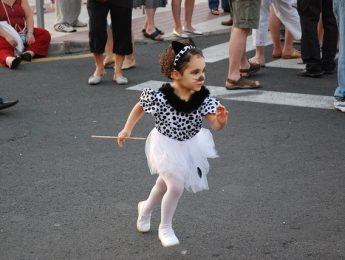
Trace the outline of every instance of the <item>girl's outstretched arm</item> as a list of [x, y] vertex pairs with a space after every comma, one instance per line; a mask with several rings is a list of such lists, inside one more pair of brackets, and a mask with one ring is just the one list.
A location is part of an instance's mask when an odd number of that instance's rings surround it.
[[218, 105], [216, 109], [216, 113], [214, 114], [210, 114], [206, 115], [206, 118], [212, 129], [216, 130], [220, 130], [224, 128], [227, 124], [228, 120], [228, 112], [225, 106], [221, 105]]
[[117, 140], [119, 147], [123, 147], [123, 145], [126, 139], [126, 137], [130, 137], [132, 131], [137, 122], [140, 120], [144, 113], [144, 111], [142, 107], [138, 102], [133, 108], [129, 115], [125, 125], [123, 129], [118, 133], [118, 138]]

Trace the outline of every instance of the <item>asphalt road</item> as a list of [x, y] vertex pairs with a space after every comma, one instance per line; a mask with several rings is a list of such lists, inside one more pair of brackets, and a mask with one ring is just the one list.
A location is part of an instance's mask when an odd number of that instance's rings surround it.
[[[210, 161], [209, 190], [196, 194], [185, 192], [178, 206], [174, 221], [174, 229], [182, 245], [168, 249], [162, 247], [158, 239], [159, 209], [154, 212], [152, 220], [152, 231], [144, 235], [136, 232], [137, 202], [146, 198], [155, 180], [148, 172], [143, 141], [128, 141], [123, 149], [117, 148], [113, 141], [91, 139], [91, 135], [114, 135], [121, 129], [140, 92], [127, 90], [111, 82], [112, 70], [108, 70], [104, 84], [93, 87], [87, 85], [88, 76], [93, 72], [94, 64], [90, 57], [23, 64], [17, 71], [0, 69], [0, 95], [21, 100], [17, 106], [0, 112], [0, 260], [63, 259], [288, 259], [309, 259], [332, 260], [345, 259], [345, 184], [344, 137], [345, 121], [344, 114], [333, 110], [228, 100], [225, 95], [219, 99], [230, 110], [230, 125], [224, 130], [213, 134], [220, 157]], [[326, 76], [320, 79], [298, 78], [294, 69], [267, 68], [254, 77], [263, 83], [263, 90], [332, 96], [336, 83], [336, 75]], [[165, 49], [167, 42], [135, 46], [138, 68], [125, 72], [132, 86], [150, 80], [165, 81], [158, 64], [158, 54]], [[223, 86], [226, 78], [227, 59], [207, 65], [207, 85]], [[196, 38], [198, 47], [204, 48], [227, 41], [228, 34]], [[133, 136], [146, 136], [153, 127], [153, 118], [145, 116], [135, 128]], [[271, 50], [267, 47], [267, 58]]]

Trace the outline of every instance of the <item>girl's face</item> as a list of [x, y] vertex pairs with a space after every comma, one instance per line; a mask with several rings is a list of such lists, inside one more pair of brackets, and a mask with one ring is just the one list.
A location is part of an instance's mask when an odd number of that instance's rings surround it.
[[205, 61], [203, 57], [198, 55], [193, 55], [195, 56], [192, 56], [189, 62], [182, 73], [178, 72], [178, 77], [176, 78], [175, 79], [180, 87], [190, 91], [199, 91], [204, 84], [205, 78]]

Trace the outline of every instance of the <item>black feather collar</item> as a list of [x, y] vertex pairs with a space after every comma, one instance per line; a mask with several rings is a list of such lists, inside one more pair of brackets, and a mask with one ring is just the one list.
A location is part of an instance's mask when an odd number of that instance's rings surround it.
[[193, 93], [188, 101], [181, 100], [174, 92], [174, 90], [172, 86], [168, 83], [164, 84], [163, 84], [159, 91], [163, 93], [167, 99], [167, 102], [175, 109], [179, 112], [190, 113], [198, 109], [205, 99], [205, 98], [209, 96], [210, 93], [208, 89], [204, 86], [202, 86], [201, 90], [197, 92]]

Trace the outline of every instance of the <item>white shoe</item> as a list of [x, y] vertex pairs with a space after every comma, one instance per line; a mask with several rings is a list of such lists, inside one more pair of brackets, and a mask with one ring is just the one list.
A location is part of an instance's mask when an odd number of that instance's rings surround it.
[[203, 32], [199, 31], [195, 29], [194, 30], [190, 30], [186, 29], [183, 27], [184, 32], [196, 35], [203, 35]]
[[340, 111], [343, 112], [345, 112], [345, 97], [343, 98], [335, 98], [334, 101], [334, 107]]
[[158, 232], [158, 236], [161, 242], [162, 246], [167, 247], [175, 246], [179, 244], [179, 241], [174, 232], [172, 228], [170, 227], [171, 228], [166, 228], [162, 229], [160, 228]]
[[55, 24], [54, 27], [55, 31], [69, 33], [76, 32], [76, 29], [75, 29], [67, 23], [57, 23], [59, 24]]
[[73, 27], [87, 27], [87, 23], [82, 22], [78, 20], [70, 25]]
[[96, 85], [100, 83], [101, 83], [102, 79], [102, 76], [99, 76], [93, 75], [91, 76], [90, 76], [88, 80], [88, 84], [92, 85]]
[[122, 76], [121, 76], [117, 78], [114, 77], [114, 81], [119, 85], [124, 85], [128, 84], [128, 79], [126, 77]]
[[183, 32], [181, 33], [179, 33], [175, 30], [173, 30], [173, 35], [175, 35], [175, 36], [185, 39], [190, 37], [185, 33]]
[[145, 201], [142, 201], [138, 203], [138, 213], [137, 226], [137, 230], [140, 232], [148, 232], [150, 229], [150, 224], [151, 214], [146, 216], [143, 215], [143, 209]]

